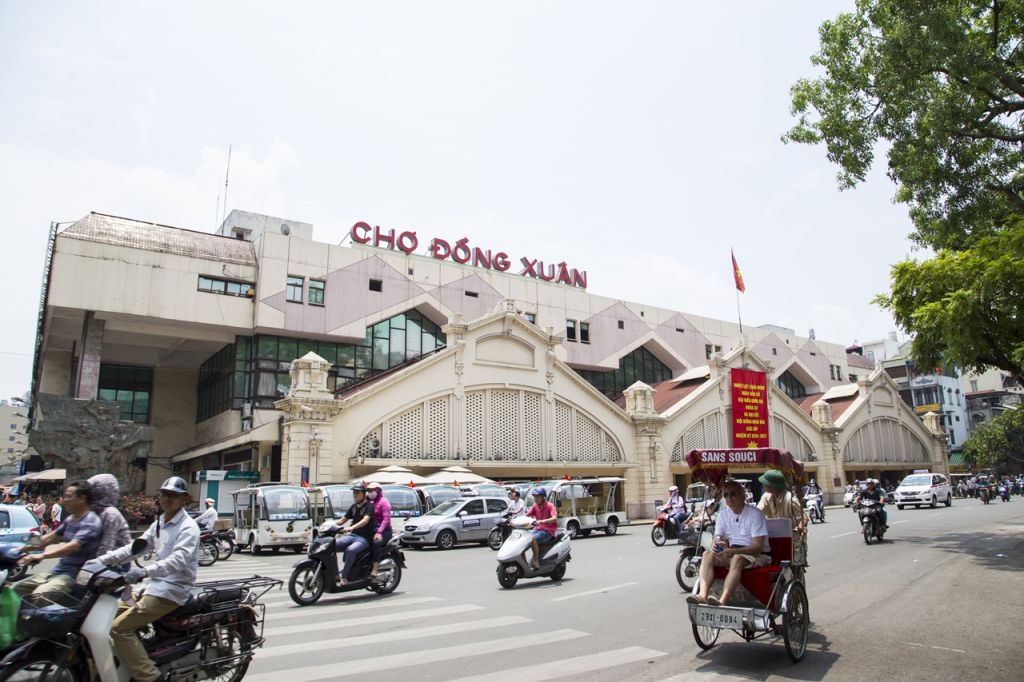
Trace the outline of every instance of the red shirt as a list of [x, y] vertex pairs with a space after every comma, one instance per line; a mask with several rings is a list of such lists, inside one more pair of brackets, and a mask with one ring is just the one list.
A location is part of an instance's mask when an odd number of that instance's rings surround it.
[[525, 515], [538, 519], [553, 519], [552, 521], [539, 524], [535, 527], [539, 530], [543, 530], [554, 536], [558, 529], [557, 522], [554, 518], [557, 513], [555, 505], [547, 500], [543, 505], [539, 506], [535, 503]]

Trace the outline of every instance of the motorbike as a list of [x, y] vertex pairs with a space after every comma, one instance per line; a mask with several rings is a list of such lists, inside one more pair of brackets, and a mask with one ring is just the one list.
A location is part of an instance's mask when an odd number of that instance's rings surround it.
[[857, 493], [853, 491], [849, 491], [844, 493], [843, 503], [846, 508], [852, 506], [854, 499]]
[[229, 559], [236, 550], [233, 529], [215, 530], [214, 535], [217, 543], [218, 555], [217, 560], [222, 561]]
[[986, 505], [990, 503], [990, 492], [987, 487], [983, 487], [979, 489], [979, 496]]
[[[670, 521], [669, 517], [674, 511], [670, 509], [659, 509], [659, 515], [652, 526], [651, 537], [652, 543], [656, 546], [660, 547], [666, 544], [667, 540], [682, 540], [676, 533], [675, 524]], [[685, 513], [681, 523], [685, 524], [690, 518], [690, 513]]]
[[210, 530], [200, 531], [200, 542], [198, 564], [204, 567], [212, 565], [218, 560], [219, 552], [219, 543], [215, 535], [215, 531]]
[[367, 549], [358, 555], [351, 570], [348, 584], [338, 585], [337, 581], [341, 574], [340, 560], [335, 548], [335, 538], [340, 532], [334, 521], [327, 521], [321, 527], [316, 538], [308, 546], [308, 557], [295, 563], [288, 585], [290, 598], [301, 607], [315, 604], [325, 592], [338, 593], [365, 589], [381, 595], [391, 594], [401, 582], [402, 570], [406, 567], [404, 555], [400, 548], [400, 533], [396, 533], [382, 550], [376, 578], [371, 578], [372, 562], [371, 550]]
[[680, 549], [676, 567], [676, 575], [677, 581], [681, 588], [688, 592], [692, 591], [699, 575], [700, 565], [704, 552], [710, 550], [713, 544], [715, 524], [707, 522], [702, 522], [696, 526], [690, 525], [684, 529], [683, 538], [684, 546]]
[[998, 488], [998, 493], [1002, 501], [1006, 502], [1010, 501], [1010, 495], [1008, 486], [1004, 485], [1000, 485]]
[[811, 523], [824, 523], [824, 508], [820, 494], [809, 493], [804, 500], [805, 509], [807, 510]]
[[881, 519], [882, 506], [874, 500], [861, 500], [856, 507], [862, 529], [864, 540], [866, 544], [871, 544], [872, 538], [876, 538], [880, 543], [883, 539], [885, 529]]
[[511, 522], [516, 516], [509, 512], [504, 512], [496, 522], [495, 527], [488, 533], [488, 546], [495, 551], [499, 551], [502, 545], [512, 532]]
[[547, 577], [554, 581], [560, 581], [564, 576], [568, 563], [571, 559], [571, 543], [569, 534], [560, 529], [556, 533], [552, 543], [541, 545], [539, 549], [540, 560], [538, 568], [534, 569], [530, 563], [532, 555], [531, 547], [533, 536], [529, 529], [534, 524], [531, 518], [519, 517], [511, 521], [512, 531], [507, 540], [502, 544], [497, 557], [498, 565], [496, 570], [498, 581], [503, 588], [512, 589], [520, 579]]
[[[86, 680], [96, 679], [102, 682], [128, 682], [130, 672], [116, 660], [110, 638], [111, 626], [118, 612], [119, 599], [127, 595], [124, 575], [118, 569], [106, 567], [96, 559], [83, 566], [81, 577], [88, 576], [86, 585], [76, 585], [68, 594], [30, 595], [23, 599], [19, 619], [19, 630], [29, 638], [13, 647], [0, 661], [0, 680], [23, 679]], [[167, 679], [183, 682], [214, 679], [238, 681], [244, 676], [257, 649], [263, 644], [262, 631], [265, 607], [259, 600], [267, 591], [281, 585], [280, 580], [258, 576], [198, 584], [187, 602], [139, 632], [139, 636], [148, 655]], [[142, 554], [147, 543], [139, 538], [133, 544], [133, 554]]]

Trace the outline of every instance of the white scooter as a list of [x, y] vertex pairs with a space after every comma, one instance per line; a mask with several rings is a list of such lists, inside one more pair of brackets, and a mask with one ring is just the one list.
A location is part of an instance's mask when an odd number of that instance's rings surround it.
[[499, 549], [497, 557], [498, 562], [497, 577], [500, 585], [507, 589], [514, 587], [520, 578], [525, 579], [543, 577], [547, 577], [555, 581], [561, 580], [565, 574], [567, 562], [571, 560], [571, 546], [569, 534], [562, 530], [558, 530], [552, 543], [541, 545], [539, 549], [540, 559], [539, 568], [535, 569], [530, 565], [532, 554], [531, 548], [533, 536], [529, 529], [533, 524], [533, 519], [526, 517], [518, 517], [511, 520], [512, 532]]
[[811, 523], [824, 523], [824, 513], [822, 500], [819, 494], [808, 493], [804, 501], [806, 511], [807, 510]]

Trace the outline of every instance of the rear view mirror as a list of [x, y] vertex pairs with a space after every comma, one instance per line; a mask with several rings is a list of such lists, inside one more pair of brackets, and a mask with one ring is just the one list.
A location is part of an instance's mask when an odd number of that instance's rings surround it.
[[457, 514], [458, 517], [463, 517], [467, 515], [467, 512], [464, 510], [460, 511]]

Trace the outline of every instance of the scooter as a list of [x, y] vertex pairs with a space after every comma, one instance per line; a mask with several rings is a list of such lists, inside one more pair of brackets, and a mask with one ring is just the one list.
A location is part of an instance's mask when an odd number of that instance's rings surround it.
[[866, 544], [871, 544], [872, 538], [876, 538], [881, 543], [885, 532], [885, 527], [882, 523], [881, 516], [882, 506], [873, 500], [861, 500], [855, 508], [858, 514], [862, 529], [864, 540]]
[[215, 531], [209, 530], [200, 532], [200, 542], [198, 564], [204, 567], [212, 565], [218, 560], [220, 551], [219, 548], [219, 543], [215, 535]]
[[[667, 509], [663, 508], [659, 510], [659, 515], [652, 525], [651, 538], [653, 544], [659, 547], [664, 546], [668, 540], [681, 540], [676, 531], [675, 524], [668, 518], [675, 512], [671, 509]], [[684, 511], [684, 516], [681, 521], [681, 524], [685, 524], [689, 519], [691, 515]]]
[[539, 567], [535, 569], [531, 566], [532, 552], [531, 548], [533, 536], [529, 529], [533, 524], [533, 519], [526, 517], [518, 517], [511, 521], [512, 532], [509, 537], [502, 545], [498, 553], [497, 579], [502, 588], [512, 589], [520, 579], [547, 577], [557, 582], [564, 577], [567, 563], [571, 560], [571, 543], [569, 534], [559, 528], [552, 543], [541, 545], [539, 549], [540, 560]]
[[233, 529], [214, 530], [214, 536], [217, 543], [218, 555], [218, 561], [224, 561], [229, 559], [236, 550]]
[[811, 523], [825, 523], [824, 512], [821, 496], [817, 494], [809, 493], [804, 500], [805, 508], [807, 510]]
[[844, 506], [848, 507], [852, 506], [854, 498], [855, 498], [856, 494], [854, 491], [844, 492], [844, 499], [843, 497]]
[[495, 527], [488, 533], [488, 546], [495, 551], [499, 551], [502, 545], [512, 532], [511, 520], [516, 517], [511, 514], [512, 513], [505, 511], [496, 522]]
[[982, 487], [979, 491], [979, 496], [986, 505], [990, 503], [990, 498], [991, 496], [988, 487]]
[[998, 487], [998, 493], [1002, 501], [1006, 502], [1010, 501], [1010, 495], [1008, 486], [1004, 484]]
[[400, 548], [400, 533], [396, 533], [383, 549], [376, 578], [371, 578], [372, 562], [371, 550], [367, 549], [358, 555], [351, 570], [347, 585], [338, 585], [337, 580], [342, 575], [334, 540], [340, 531], [334, 521], [329, 520], [320, 527], [317, 537], [308, 545], [308, 557], [295, 563], [289, 582], [289, 595], [297, 605], [306, 606], [315, 604], [325, 592], [338, 593], [364, 589], [383, 595], [393, 592], [401, 581], [402, 571], [406, 566], [403, 553]]
[[[52, 599], [44, 595], [31, 595], [23, 599], [19, 617], [19, 628], [29, 639], [13, 648], [0, 662], [0, 679], [99, 680], [103, 682], [128, 682], [131, 673], [115, 659], [110, 637], [111, 626], [117, 614], [120, 598], [130, 595], [122, 572], [91, 559], [83, 568], [80, 578], [89, 577], [86, 586], [76, 585], [71, 592]], [[174, 681], [220, 679], [240, 680], [246, 672], [256, 650], [264, 641], [261, 634], [265, 607], [259, 600], [268, 590], [282, 585], [280, 580], [258, 576], [250, 578], [198, 584], [187, 602], [138, 633], [147, 653], [162, 674]], [[147, 542], [138, 538], [132, 545], [133, 555], [144, 553]]]

